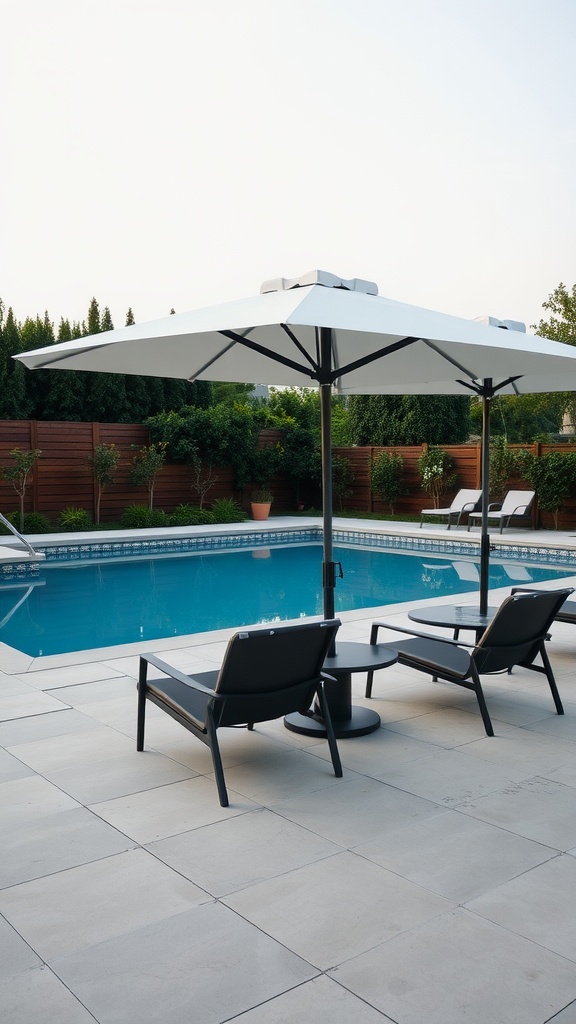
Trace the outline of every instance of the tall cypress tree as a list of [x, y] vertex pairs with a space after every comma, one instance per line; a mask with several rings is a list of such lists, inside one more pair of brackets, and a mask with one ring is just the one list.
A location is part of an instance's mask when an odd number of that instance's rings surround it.
[[[43, 317], [27, 318], [23, 326], [18, 324], [11, 309], [7, 313], [0, 299], [0, 418], [31, 418], [74, 421], [143, 422], [151, 415], [192, 405], [203, 409], [212, 404], [212, 385], [208, 382], [190, 382], [168, 378], [62, 370], [28, 370], [21, 364], [11, 359], [12, 355], [25, 350], [47, 346], [55, 342], [54, 329], [47, 312]], [[61, 318], [57, 340], [61, 342], [114, 329], [109, 307], [101, 310], [94, 296], [89, 305], [86, 321], [78, 322]], [[130, 306], [126, 315], [126, 326], [136, 323]]]
[[[143, 422], [150, 414], [150, 398], [148, 382], [150, 379], [139, 375], [125, 375], [125, 388], [126, 392], [128, 417], [130, 422], [139, 423]], [[129, 307], [126, 316], [125, 326], [130, 326], [136, 323], [131, 306]]]
[[[50, 371], [50, 388], [46, 397], [44, 411], [44, 418], [50, 420], [83, 421], [85, 417], [86, 374], [80, 371], [68, 370]], [[62, 342], [72, 340], [73, 334], [69, 321], [62, 318], [59, 327], [57, 341]]]
[[20, 328], [14, 317], [11, 306], [5, 316], [5, 305], [0, 301], [0, 419], [16, 419], [27, 418], [30, 412], [32, 403], [28, 390], [28, 381], [31, 376], [32, 372], [27, 370], [23, 365], [11, 358], [22, 350], [22, 342]]
[[[30, 418], [41, 420], [47, 418], [45, 412], [46, 402], [52, 383], [53, 371], [46, 369], [29, 371], [27, 378], [27, 390], [30, 401], [30, 410], [28, 414]], [[37, 315], [35, 319], [27, 317], [21, 328], [22, 350], [27, 351], [52, 345], [55, 341], [54, 326], [46, 311], [43, 318]]]
[[[103, 422], [129, 422], [130, 418], [128, 408], [124, 375], [103, 373], [98, 372], [88, 374], [84, 419]], [[105, 307], [101, 316], [97, 301], [94, 297], [90, 303], [86, 325], [86, 335], [92, 335], [113, 329], [113, 324], [109, 308]]]
[[88, 317], [86, 323], [85, 334], [89, 336], [100, 333], [101, 331], [99, 304], [94, 296], [89, 304]]

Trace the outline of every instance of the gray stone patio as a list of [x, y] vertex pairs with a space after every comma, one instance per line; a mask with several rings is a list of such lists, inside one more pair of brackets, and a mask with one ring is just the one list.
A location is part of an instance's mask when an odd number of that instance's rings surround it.
[[[368, 736], [340, 742], [345, 778], [333, 778], [326, 742], [288, 732], [280, 721], [220, 734], [231, 805], [219, 807], [208, 750], [156, 708], [149, 706], [145, 753], [135, 753], [137, 650], [40, 658], [26, 668], [7, 656], [0, 677], [0, 791], [2, 835], [0, 870], [0, 1006], [6, 1024], [191, 1024], [277, 1024], [379, 1024], [545, 1024], [576, 1024], [576, 628], [556, 623], [549, 649], [566, 713], [557, 717], [545, 678], [524, 670], [485, 678], [485, 692], [497, 735], [487, 739], [473, 694], [395, 666], [376, 674], [371, 705], [382, 717], [382, 728]], [[153, 647], [184, 670], [215, 667], [231, 630]], [[367, 641], [372, 620], [386, 610], [344, 614], [339, 638]], [[404, 623], [408, 606], [393, 606], [385, 616]], [[364, 675], [354, 679], [355, 704], [363, 704]], [[491, 604], [509, 594], [509, 588], [491, 593]], [[531, 534], [537, 544], [556, 535]]]

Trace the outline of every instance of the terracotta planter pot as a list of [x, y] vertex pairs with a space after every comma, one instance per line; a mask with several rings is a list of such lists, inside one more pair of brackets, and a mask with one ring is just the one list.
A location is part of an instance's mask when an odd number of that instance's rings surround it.
[[251, 505], [252, 515], [254, 520], [266, 520], [269, 515], [271, 503], [266, 503], [252, 502]]

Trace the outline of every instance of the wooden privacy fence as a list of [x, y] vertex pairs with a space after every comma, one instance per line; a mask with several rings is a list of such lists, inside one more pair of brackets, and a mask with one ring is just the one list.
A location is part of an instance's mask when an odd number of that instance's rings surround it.
[[[11, 449], [40, 449], [42, 454], [35, 466], [32, 481], [26, 495], [25, 510], [42, 512], [54, 524], [60, 512], [67, 507], [81, 507], [94, 514], [96, 497], [94, 480], [88, 461], [98, 443], [116, 444], [122, 457], [114, 475], [114, 484], [104, 488], [101, 505], [102, 523], [119, 521], [126, 505], [147, 502], [147, 489], [129, 483], [131, 463], [137, 449], [152, 442], [148, 428], [142, 425], [84, 423], [18, 420], [0, 422], [0, 467], [14, 465], [9, 454]], [[374, 514], [388, 514], [390, 508], [370, 491], [370, 469], [373, 458], [384, 450], [398, 452], [404, 460], [404, 483], [409, 493], [395, 503], [395, 514], [418, 515], [422, 508], [430, 506], [431, 500], [421, 486], [418, 464], [422, 446], [385, 448], [364, 446], [334, 449], [335, 453], [349, 460], [354, 476], [350, 494], [343, 500], [342, 511], [351, 510]], [[170, 512], [180, 503], [199, 504], [190, 467], [167, 463], [158, 474], [155, 487], [154, 507]], [[443, 447], [452, 457], [457, 478], [456, 489], [479, 487], [481, 480], [480, 447], [477, 443]], [[229, 467], [213, 467], [216, 482], [205, 498], [207, 506], [218, 497], [234, 498], [248, 510], [251, 487], [243, 493], [234, 489], [233, 473]], [[275, 512], [295, 511], [295, 485], [286, 476], [278, 475], [272, 485]], [[0, 512], [13, 512], [18, 506], [18, 499], [11, 482], [0, 478]], [[576, 498], [570, 498], [559, 518], [559, 529], [576, 528]], [[537, 456], [552, 451], [574, 451], [571, 445], [537, 444], [511, 446], [526, 448]], [[318, 485], [306, 484], [300, 495], [306, 507], [319, 507], [320, 493]], [[262, 431], [260, 443], [273, 443], [281, 437], [280, 431]], [[538, 522], [546, 528], [553, 528], [552, 515], [542, 512]], [[525, 490], [528, 486], [525, 481], [512, 481], [512, 485]], [[453, 492], [446, 496], [449, 505]], [[340, 511], [336, 497], [335, 512]]]
[[[335, 448], [334, 452], [349, 460], [354, 474], [352, 493], [344, 502], [344, 508], [368, 512], [375, 515], [389, 513], [390, 507], [370, 491], [370, 469], [372, 460], [384, 451], [397, 452], [403, 457], [403, 481], [408, 493], [394, 503], [394, 512], [398, 515], [419, 515], [422, 509], [432, 506], [432, 498], [422, 489], [418, 467], [418, 460], [423, 450], [422, 446], [405, 447], [397, 446], [387, 448], [366, 446], [349, 448]], [[481, 451], [479, 442], [454, 446], [450, 445], [440, 445], [452, 458], [457, 479], [455, 486], [443, 499], [443, 506], [448, 505], [459, 488], [479, 488], [481, 484]], [[519, 450], [523, 449], [538, 457], [553, 451], [567, 454], [575, 450], [571, 444], [546, 444], [538, 442], [531, 444], [516, 444], [509, 447]], [[576, 496], [566, 499], [564, 511], [558, 515], [558, 529], [563, 530], [576, 528]], [[534, 525], [553, 530], [554, 522], [552, 513], [540, 512], [535, 502], [533, 516]], [[510, 480], [510, 488], [525, 490], [531, 486], [523, 479]]]
[[[15, 464], [9, 453], [16, 448], [23, 450], [38, 449], [43, 453], [34, 467], [31, 483], [26, 492], [25, 511], [41, 511], [54, 525], [61, 511], [68, 507], [82, 508], [95, 515], [96, 486], [88, 460], [98, 444], [115, 444], [120, 452], [120, 461], [113, 475], [114, 483], [103, 490], [99, 520], [103, 523], [119, 521], [126, 506], [137, 503], [146, 505], [148, 498], [147, 487], [135, 487], [129, 480], [133, 459], [138, 449], [151, 443], [150, 431], [145, 425], [80, 422], [20, 421], [0, 421], [0, 467], [4, 468]], [[199, 496], [194, 487], [191, 466], [166, 463], [157, 475], [154, 490], [154, 507], [171, 513], [180, 503], [199, 504]], [[250, 488], [244, 493], [235, 490], [232, 470], [228, 467], [213, 467], [215, 482], [204, 501], [207, 507], [217, 498], [233, 498], [249, 509]], [[278, 509], [294, 509], [293, 488], [287, 479], [278, 478], [273, 489]], [[0, 511], [5, 514], [18, 509], [18, 498], [10, 481], [0, 478]], [[263, 432], [262, 443], [278, 440], [279, 432], [268, 438], [269, 432]]]

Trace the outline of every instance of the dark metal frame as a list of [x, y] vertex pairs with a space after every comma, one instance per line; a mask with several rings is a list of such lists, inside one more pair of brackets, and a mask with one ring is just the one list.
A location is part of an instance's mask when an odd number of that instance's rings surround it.
[[[372, 626], [370, 642], [377, 643], [379, 630], [385, 628], [409, 635], [412, 639], [394, 642], [399, 664], [424, 672], [435, 680], [439, 678], [475, 692], [487, 736], [493, 736], [494, 732], [480, 680], [480, 674], [510, 670], [517, 665], [545, 675], [547, 679], [558, 715], [565, 713], [545, 646], [550, 626], [567, 596], [574, 592], [572, 588], [557, 591], [517, 591], [505, 600], [476, 644], [469, 644], [402, 627], [389, 622], [375, 621]], [[370, 698], [372, 694], [373, 675], [370, 671], [367, 678], [365, 697]], [[533, 664], [539, 654], [543, 665]]]
[[[335, 620], [235, 633], [229, 642], [221, 669], [190, 676], [151, 654], [141, 656], [138, 681], [137, 750], [144, 750], [146, 700], [152, 702], [210, 748], [221, 807], [229, 804], [217, 734], [219, 727], [246, 726], [251, 732], [256, 722], [273, 720], [294, 712], [313, 717], [311, 706], [316, 698], [322, 711], [335, 777], [342, 777], [342, 767], [324, 687], [325, 681], [336, 681], [322, 671], [322, 666], [340, 623]], [[148, 679], [148, 665], [154, 666], [168, 678]]]
[[[333, 385], [353, 370], [370, 364], [419, 341], [431, 348], [458, 372], [457, 382], [482, 399], [482, 509], [480, 555], [480, 613], [487, 614], [490, 546], [487, 515], [489, 487], [490, 402], [494, 395], [510, 385], [517, 391], [514, 384], [523, 374], [514, 375], [496, 383], [492, 378], [478, 379], [472, 370], [444, 353], [438, 345], [428, 339], [411, 336], [402, 338], [344, 366], [337, 366], [334, 330], [328, 327], [315, 326], [316, 342], [316, 359], [312, 358], [288, 325], [280, 324], [301, 357], [305, 358], [305, 364], [269, 349], [249, 337], [250, 329], [243, 334], [224, 329], [220, 334], [230, 340], [230, 344], [239, 344], [305, 374], [318, 382], [320, 395], [321, 421], [323, 516], [323, 541], [324, 547], [322, 571], [324, 617], [328, 619], [333, 618], [335, 611], [334, 593], [336, 584], [336, 564], [333, 559], [332, 503], [331, 396]], [[206, 365], [199, 373], [206, 372]]]

